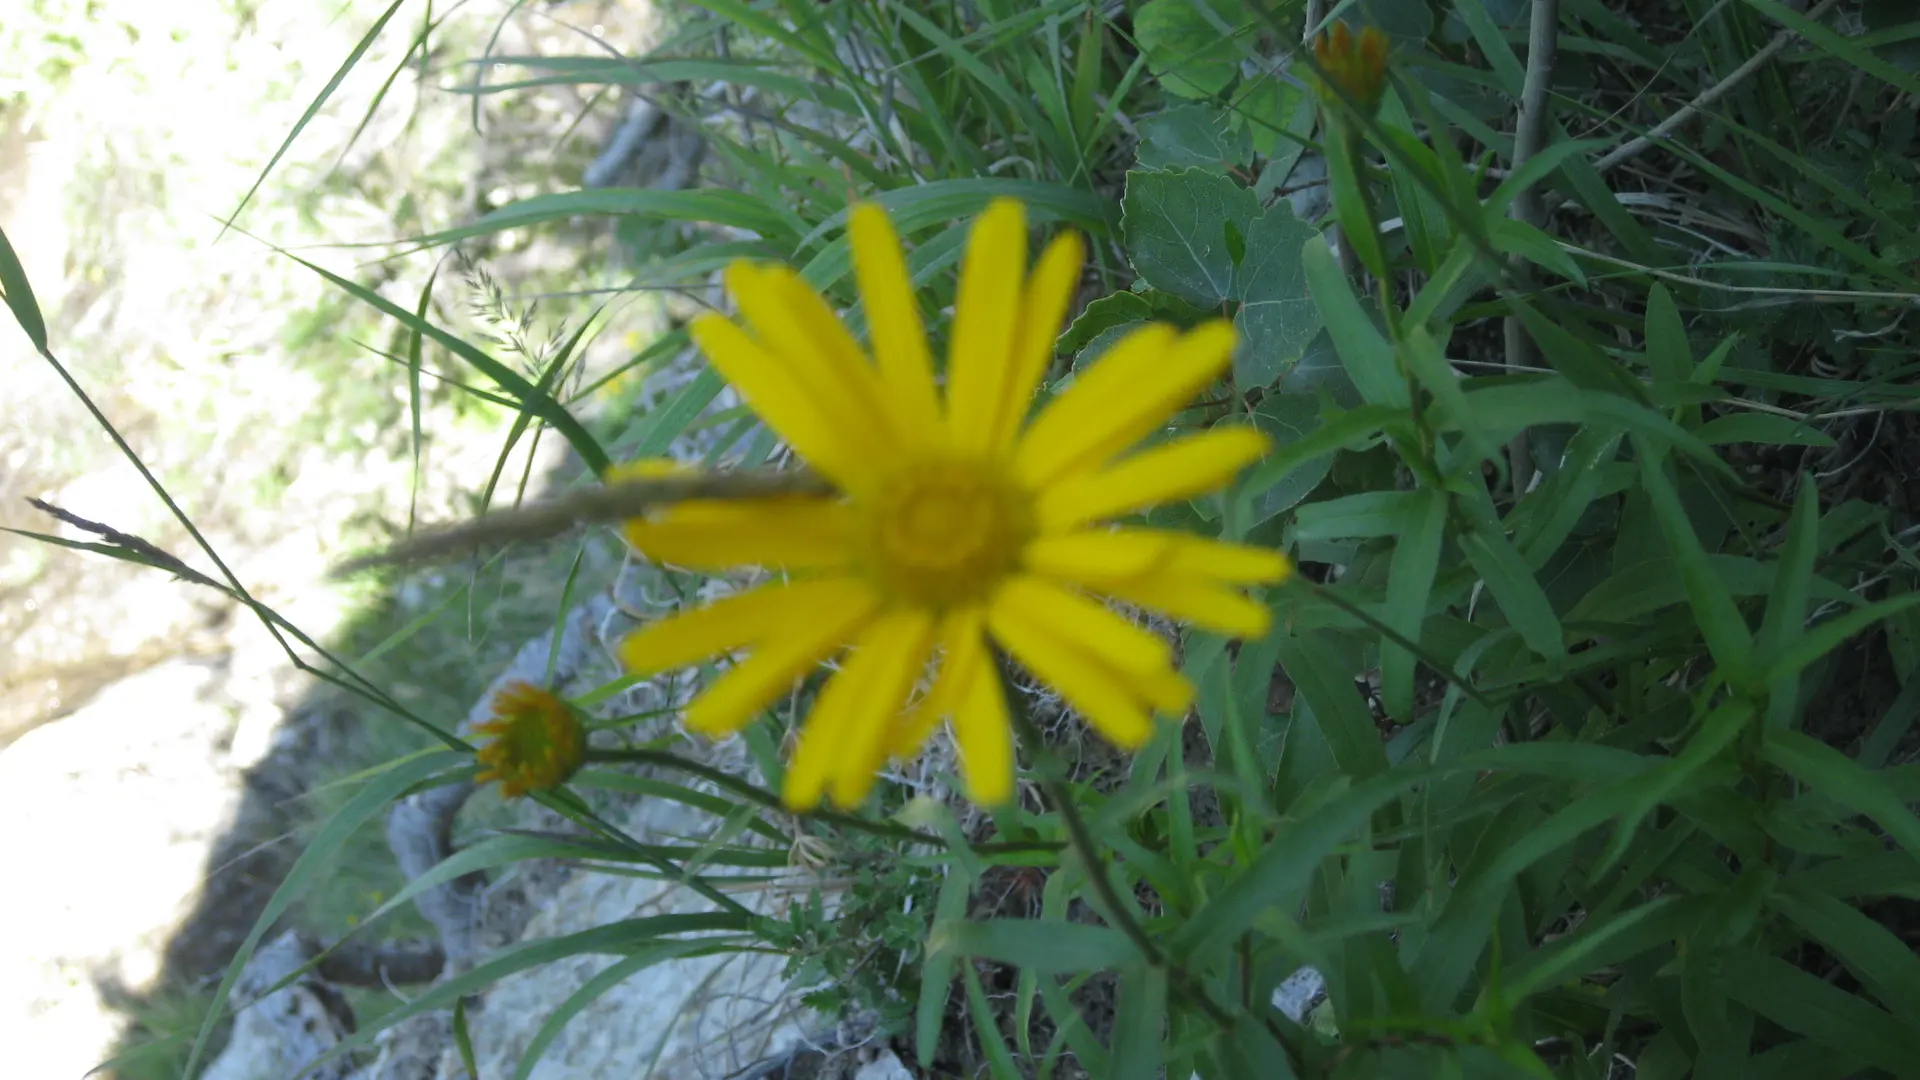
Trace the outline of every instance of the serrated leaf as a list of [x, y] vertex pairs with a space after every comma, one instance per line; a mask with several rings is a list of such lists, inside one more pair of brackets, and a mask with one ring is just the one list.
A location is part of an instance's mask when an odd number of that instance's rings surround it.
[[1133, 292], [1119, 292], [1094, 300], [1076, 317], [1056, 343], [1058, 355], [1076, 356], [1101, 334], [1116, 327], [1145, 322], [1151, 318], [1151, 305], [1145, 297]]
[[1122, 203], [1122, 226], [1128, 253], [1136, 271], [1151, 286], [1198, 305], [1216, 307], [1234, 296], [1234, 264], [1228, 241], [1230, 228], [1244, 235], [1261, 213], [1252, 193], [1227, 177], [1194, 168], [1176, 171], [1129, 171]]
[[1252, 151], [1251, 138], [1245, 126], [1234, 124], [1231, 114], [1209, 105], [1189, 104], [1170, 109], [1141, 121], [1138, 126], [1140, 141], [1137, 154], [1139, 167], [1149, 169], [1180, 169], [1192, 167], [1224, 172], [1248, 162]]
[[1289, 204], [1283, 201], [1268, 209], [1252, 226], [1247, 235], [1247, 254], [1235, 273], [1234, 296], [1242, 304], [1234, 319], [1241, 338], [1234, 359], [1235, 386], [1242, 391], [1272, 385], [1291, 369], [1322, 326], [1319, 309], [1308, 292], [1301, 256], [1303, 245], [1319, 237], [1318, 232], [1295, 216]]

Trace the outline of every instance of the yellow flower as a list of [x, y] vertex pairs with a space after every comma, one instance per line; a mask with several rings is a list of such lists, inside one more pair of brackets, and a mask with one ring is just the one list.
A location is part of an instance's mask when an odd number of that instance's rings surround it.
[[1387, 37], [1374, 26], [1365, 27], [1356, 40], [1346, 22], [1336, 22], [1330, 30], [1315, 40], [1313, 50], [1323, 81], [1319, 88], [1322, 100], [1331, 101], [1337, 97], [1326, 83], [1331, 83], [1345, 93], [1364, 114], [1371, 115], [1378, 106], [1386, 84], [1389, 43]]
[[[1183, 436], [1128, 454], [1229, 366], [1235, 333], [1223, 320], [1183, 333], [1161, 324], [1134, 330], [1029, 423], [1024, 422], [1080, 277], [1083, 253], [1077, 236], [1057, 237], [1028, 274], [1025, 212], [1017, 201], [995, 202], [973, 225], [959, 283], [943, 394], [937, 382], [901, 246], [883, 210], [857, 205], [849, 218], [854, 267], [871, 327], [871, 361], [823, 299], [789, 268], [735, 263], [726, 278], [746, 325], [708, 314], [691, 327], [698, 345], [769, 426], [841, 494], [682, 503], [626, 524], [627, 540], [647, 557], [701, 571], [757, 565], [788, 570], [792, 583], [765, 586], [658, 622], [625, 639], [620, 654], [634, 674], [654, 674], [738, 649], [750, 652], [688, 705], [687, 727], [713, 736], [737, 731], [817, 664], [847, 649], [838, 671], [821, 689], [790, 762], [784, 794], [791, 808], [861, 803], [884, 759], [913, 756], [937, 722], [952, 718], [969, 796], [986, 805], [1012, 797], [1015, 752], [993, 645], [1055, 689], [1115, 745], [1135, 749], [1151, 735], [1153, 713], [1184, 714], [1194, 691], [1174, 666], [1169, 644], [1092, 598], [1098, 594], [1229, 635], [1261, 636], [1270, 613], [1238, 587], [1283, 578], [1291, 569], [1282, 554], [1158, 529], [1108, 526], [1107, 520], [1215, 489], [1264, 453], [1268, 440], [1251, 428], [1230, 426]], [[912, 709], [907, 701], [933, 658], [938, 676]]]
[[565, 782], [581, 765], [585, 749], [582, 725], [570, 706], [553, 694], [523, 681], [507, 683], [493, 698], [493, 719], [474, 728], [476, 734], [488, 736], [490, 741], [477, 752], [477, 758], [486, 768], [475, 777], [479, 784], [498, 779], [503, 797], [516, 798], [532, 791], [548, 790]]

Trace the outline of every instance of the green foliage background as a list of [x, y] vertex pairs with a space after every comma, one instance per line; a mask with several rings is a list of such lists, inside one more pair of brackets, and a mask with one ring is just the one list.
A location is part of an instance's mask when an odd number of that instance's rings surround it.
[[[1903, 6], [1563, 2], [1544, 149], [1516, 165], [1514, 106], [1530, 76], [1528, 5], [1477, 0], [1380, 0], [1312, 12], [1381, 26], [1393, 40], [1391, 93], [1371, 116], [1305, 89], [1307, 8], [1258, 0], [918, 4], [863, 0], [704, 0], [683, 10], [669, 44], [647, 57], [490, 57], [495, 75], [467, 92], [516, 95], [560, 84], [628, 87], [703, 125], [711, 158], [699, 189], [563, 191], [508, 203], [403, 242], [436, 246], [604, 215], [653, 252], [640, 276], [691, 287], [738, 254], [789, 261], [842, 309], [855, 306], [843, 220], [851, 196], [891, 210], [931, 313], [948, 305], [966, 219], [996, 196], [1021, 197], [1042, 229], [1082, 229], [1095, 255], [1079, 315], [1059, 342], [1058, 386], [1136, 323], [1230, 315], [1244, 336], [1231, 381], [1180, 418], [1184, 428], [1251, 420], [1281, 446], [1228, 493], [1160, 515], [1203, 532], [1284, 547], [1303, 573], [1271, 594], [1277, 629], [1266, 641], [1183, 640], [1185, 671], [1203, 690], [1197, 713], [1125, 761], [1068, 742], [1032, 763], [1036, 795], [989, 818], [963, 819], [892, 790], [856, 819], [792, 819], [736, 788], [738, 824], [855, 869], [847, 911], [918, 913], [866, 920], [857, 939], [826, 933], [825, 909], [798, 904], [785, 924], [728, 911], [640, 920], [509, 951], [364, 1025], [345, 1053], [405, 1015], [446, 1005], [511, 970], [578, 952], [612, 953], [639, 967], [696, 951], [774, 947], [829, 984], [820, 1005], [877, 1009], [922, 1067], [941, 1075], [1466, 1076], [1701, 1077], [1920, 1075], [1920, 867], [1915, 512], [1900, 443], [1912, 437], [1914, 260], [1913, 19]], [[528, 432], [552, 429], [587, 468], [666, 447], [706, 413], [722, 386], [705, 375], [641, 416], [591, 407], [613, 375], [571, 397], [357, 280], [328, 280], [399, 327], [409, 366], [429, 357], [511, 405]], [[290, 904], [398, 793], [471, 768], [458, 746], [388, 762], [329, 815], [274, 902]], [[1322, 973], [1328, 993], [1309, 1016], [1284, 1014], [1273, 991], [1302, 965]], [[8, 306], [50, 362], [55, 357], [18, 266], [0, 260]], [[1617, 149], [1729, 78], [1693, 121], [1618, 162]], [[329, 658], [314, 661], [344, 686], [431, 731], [439, 727]], [[740, 420], [720, 460], [763, 459], [770, 445]], [[1535, 342], [1541, 362], [1515, 368], [1501, 319]], [[766, 848], [720, 836], [705, 850], [752, 866]], [[771, 777], [783, 713], [751, 737]], [[686, 347], [673, 329], [632, 357], [638, 367]], [[1551, 211], [1531, 224], [1508, 213], [1527, 189]], [[488, 849], [501, 859], [567, 853], [536, 844]], [[586, 804], [566, 793], [548, 804], [586, 824]], [[402, 33], [396, 1], [367, 34]], [[1740, 66], [1782, 33], [1771, 63]]]

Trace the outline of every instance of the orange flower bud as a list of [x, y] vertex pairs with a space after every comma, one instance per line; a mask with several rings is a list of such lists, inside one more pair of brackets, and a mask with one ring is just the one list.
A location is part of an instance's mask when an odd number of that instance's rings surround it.
[[1365, 27], [1356, 39], [1346, 23], [1337, 21], [1330, 30], [1319, 37], [1313, 44], [1314, 56], [1320, 69], [1321, 83], [1318, 89], [1324, 102], [1333, 102], [1342, 91], [1358, 109], [1369, 116], [1377, 108], [1386, 85], [1389, 46], [1388, 38], [1375, 27]]

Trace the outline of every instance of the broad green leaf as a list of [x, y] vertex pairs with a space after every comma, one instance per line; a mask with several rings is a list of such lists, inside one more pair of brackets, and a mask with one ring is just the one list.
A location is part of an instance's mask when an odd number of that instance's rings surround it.
[[945, 951], [961, 956], [992, 959], [1045, 975], [1071, 974], [1115, 968], [1141, 960], [1137, 950], [1124, 934], [1110, 928], [1079, 923], [1046, 921], [1034, 919], [996, 919], [976, 921], [964, 921], [936, 926], [927, 941], [928, 952]]
[[1118, 292], [1094, 300], [1074, 319], [1055, 344], [1059, 355], [1076, 356], [1097, 338], [1117, 328], [1135, 326], [1152, 319], [1152, 306], [1147, 298], [1135, 292]]
[[1319, 238], [1319, 233], [1295, 217], [1289, 204], [1282, 200], [1254, 221], [1246, 236], [1246, 255], [1234, 272], [1234, 296], [1241, 304], [1234, 321], [1241, 338], [1234, 359], [1234, 385], [1242, 391], [1271, 385], [1284, 376], [1321, 328], [1320, 311], [1309, 295], [1300, 257], [1304, 244]]
[[1191, 167], [1222, 171], [1244, 165], [1251, 157], [1252, 147], [1247, 126], [1234, 124], [1232, 115], [1210, 105], [1186, 104], [1167, 110], [1139, 122], [1138, 165], [1145, 169], [1181, 169]]
[[1679, 569], [1687, 597], [1711, 654], [1733, 683], [1745, 683], [1752, 670], [1752, 640], [1745, 619], [1713, 571], [1665, 470], [1663, 456], [1643, 439], [1636, 439], [1644, 488], [1650, 500], [1651, 509]]
[[1398, 368], [1392, 346], [1356, 298], [1349, 283], [1323, 241], [1317, 235], [1304, 243], [1301, 259], [1309, 287], [1341, 359], [1366, 402], [1406, 408], [1410, 402], [1406, 380]]
[[1204, 307], [1216, 307], [1234, 296], [1235, 262], [1229, 235], [1245, 238], [1261, 212], [1251, 192], [1227, 177], [1197, 169], [1174, 171], [1129, 171], [1122, 206], [1122, 225], [1129, 257], [1136, 271], [1149, 285]]

